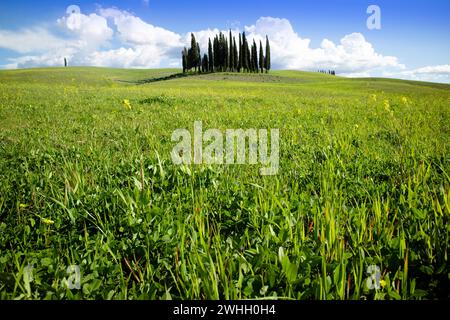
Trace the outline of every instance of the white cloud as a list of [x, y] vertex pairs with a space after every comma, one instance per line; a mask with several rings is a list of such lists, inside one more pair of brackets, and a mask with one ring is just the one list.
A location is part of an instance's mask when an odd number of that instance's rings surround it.
[[47, 51], [62, 46], [64, 41], [51, 34], [49, 31], [41, 27], [37, 27], [30, 29], [25, 29], [17, 31], [0, 30], [0, 48], [8, 49], [22, 54], [26, 53]]
[[114, 32], [108, 25], [106, 18], [93, 13], [93, 14], [86, 15], [76, 12], [72, 12], [67, 16], [57, 20], [57, 23], [67, 31], [68, 31], [70, 35], [76, 37], [78, 40], [78, 45], [90, 49], [94, 49], [102, 46], [108, 41], [112, 39]]
[[441, 82], [450, 83], [450, 65], [446, 64], [445, 65], [441, 65], [427, 66], [419, 68], [397, 72], [383, 72], [383, 77], [392, 77], [405, 79], [412, 80], [424, 81]]
[[[96, 66], [112, 67], [131, 68], [156, 68], [163, 64], [163, 63], [168, 65], [174, 63], [173, 59], [166, 57], [162, 51], [155, 46], [147, 45], [140, 45], [133, 48], [122, 48], [106, 51], [96, 51], [89, 55], [86, 59], [89, 65]], [[179, 63], [178, 59], [175, 61]]]
[[[19, 51], [17, 47], [23, 40], [17, 40], [17, 46], [10, 45], [11, 49], [21, 53], [39, 53], [35, 48], [43, 48], [41, 54], [28, 55], [13, 59], [3, 68], [21, 68], [37, 66], [62, 66], [64, 57], [68, 57], [70, 65], [81, 65], [104, 66], [136, 68], [154, 68], [164, 65], [173, 65], [175, 61], [179, 63], [179, 57], [183, 44], [181, 36], [168, 30], [154, 26], [127, 12], [112, 8], [99, 10], [99, 14], [93, 13], [88, 15], [75, 11], [68, 12], [66, 16], [57, 20], [57, 25], [63, 29], [68, 35], [67, 40], [59, 39], [46, 30], [26, 33], [24, 38], [32, 38], [37, 43], [28, 49]], [[7, 36], [12, 39], [16, 38], [21, 35], [13, 32]], [[42, 45], [38, 37], [52, 39]], [[114, 40], [119, 44], [118, 48], [109, 48]], [[48, 43], [58, 44], [49, 47]], [[45, 31], [44, 37], [40, 35]]]
[[135, 16], [130, 13], [113, 8], [107, 9], [100, 9], [100, 14], [106, 18], [112, 18], [115, 26], [116, 26], [119, 36], [123, 42], [134, 45], [148, 45], [161, 47], [163, 50], [169, 48], [181, 46], [181, 36], [166, 29], [154, 26], [145, 22], [140, 18]]
[[301, 69], [306, 70], [329, 69], [335, 69], [341, 74], [367, 73], [374, 70], [387, 67], [392, 68], [404, 68], [404, 66], [398, 62], [398, 58], [391, 56], [384, 56], [376, 52], [371, 44], [359, 33], [353, 33], [345, 36], [340, 40], [340, 44], [336, 44], [327, 39], [323, 40], [319, 48], [312, 48], [310, 39], [303, 39], [294, 31], [291, 24], [287, 19], [283, 19], [268, 17], [261, 17], [254, 26], [244, 27], [250, 39], [264, 40], [266, 34], [268, 35], [271, 43], [271, 47], [272, 59], [275, 67], [283, 69]]
[[435, 66], [428, 66], [416, 69], [409, 71], [410, 73], [417, 74], [425, 74], [444, 75], [449, 76], [450, 74], [450, 65], [437, 65]]

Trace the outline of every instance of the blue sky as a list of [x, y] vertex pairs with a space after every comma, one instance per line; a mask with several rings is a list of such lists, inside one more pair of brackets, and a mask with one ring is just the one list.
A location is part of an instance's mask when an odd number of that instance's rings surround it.
[[[0, 2], [0, 68], [16, 68], [60, 65], [61, 57], [67, 55], [72, 65], [93, 65], [136, 68], [177, 66], [179, 62], [178, 53], [187, 42], [189, 32], [196, 32], [201, 43], [216, 31], [232, 29], [236, 32], [244, 30], [257, 40], [268, 32], [274, 45], [274, 63], [276, 68], [311, 70], [322, 68], [336, 68], [342, 75], [355, 76], [385, 76], [444, 82], [450, 82], [450, 20], [446, 16], [450, 11], [450, 0], [423, 1], [385, 0], [327, 0], [309, 1], [289, 0], [267, 1], [244, 1], [228, 0], [226, 7], [215, 1], [192, 0], [188, 1], [154, 0], [102, 1], [23, 1], [17, 0]], [[366, 12], [368, 5], [378, 5], [381, 11], [381, 30], [368, 30], [366, 23], [369, 16]], [[65, 12], [69, 5], [77, 5], [81, 11], [78, 18]]]

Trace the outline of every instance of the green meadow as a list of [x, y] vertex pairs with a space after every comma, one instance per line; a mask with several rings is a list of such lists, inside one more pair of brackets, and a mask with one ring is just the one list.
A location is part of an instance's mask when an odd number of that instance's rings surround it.
[[[51, 68], [0, 72], [0, 299], [343, 299], [448, 299], [450, 284], [449, 244], [450, 226], [450, 85], [385, 79], [349, 79], [322, 74], [291, 71], [273, 71], [265, 75], [221, 73], [174, 77], [180, 70], [129, 70], [90, 68]], [[195, 121], [202, 121], [204, 129], [280, 129], [280, 167], [277, 176], [259, 175], [260, 165], [174, 165], [171, 159], [172, 131], [183, 127], [192, 132]], [[80, 267], [79, 289], [67, 287], [74, 275], [67, 269], [75, 265]]]

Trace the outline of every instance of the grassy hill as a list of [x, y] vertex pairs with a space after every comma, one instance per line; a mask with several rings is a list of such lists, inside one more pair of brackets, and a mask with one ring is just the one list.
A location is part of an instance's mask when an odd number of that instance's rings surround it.
[[[450, 85], [386, 79], [351, 79], [298, 71], [274, 71], [267, 75], [223, 73], [177, 77], [178, 69], [150, 70], [132, 70], [93, 68], [9, 70], [0, 72], [0, 299], [139, 299], [206, 299], [279, 298], [310, 299], [398, 299], [449, 298], [450, 268], [448, 259], [450, 204]], [[193, 131], [194, 121], [202, 120], [204, 129], [280, 128], [280, 170], [277, 176], [262, 177], [258, 165], [227, 165], [177, 166], [172, 163], [170, 153], [175, 144], [171, 139], [172, 132], [180, 127]], [[68, 265], [79, 265], [81, 272], [81, 290], [69, 290], [65, 284]], [[380, 273], [379, 289], [371, 290], [366, 286], [369, 266], [378, 266]], [[25, 276], [28, 265], [33, 267], [33, 280]]]

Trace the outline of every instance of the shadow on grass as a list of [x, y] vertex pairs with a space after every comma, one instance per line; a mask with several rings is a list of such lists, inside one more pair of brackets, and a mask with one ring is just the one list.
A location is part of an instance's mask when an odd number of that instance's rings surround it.
[[179, 73], [175, 73], [177, 74], [174, 74], [162, 77], [152, 78], [140, 80], [135, 80], [131, 81], [125, 80], [118, 80], [121, 82], [126, 83], [139, 85], [157, 82], [173, 80], [181, 78], [184, 78], [197, 75], [198, 74]]

